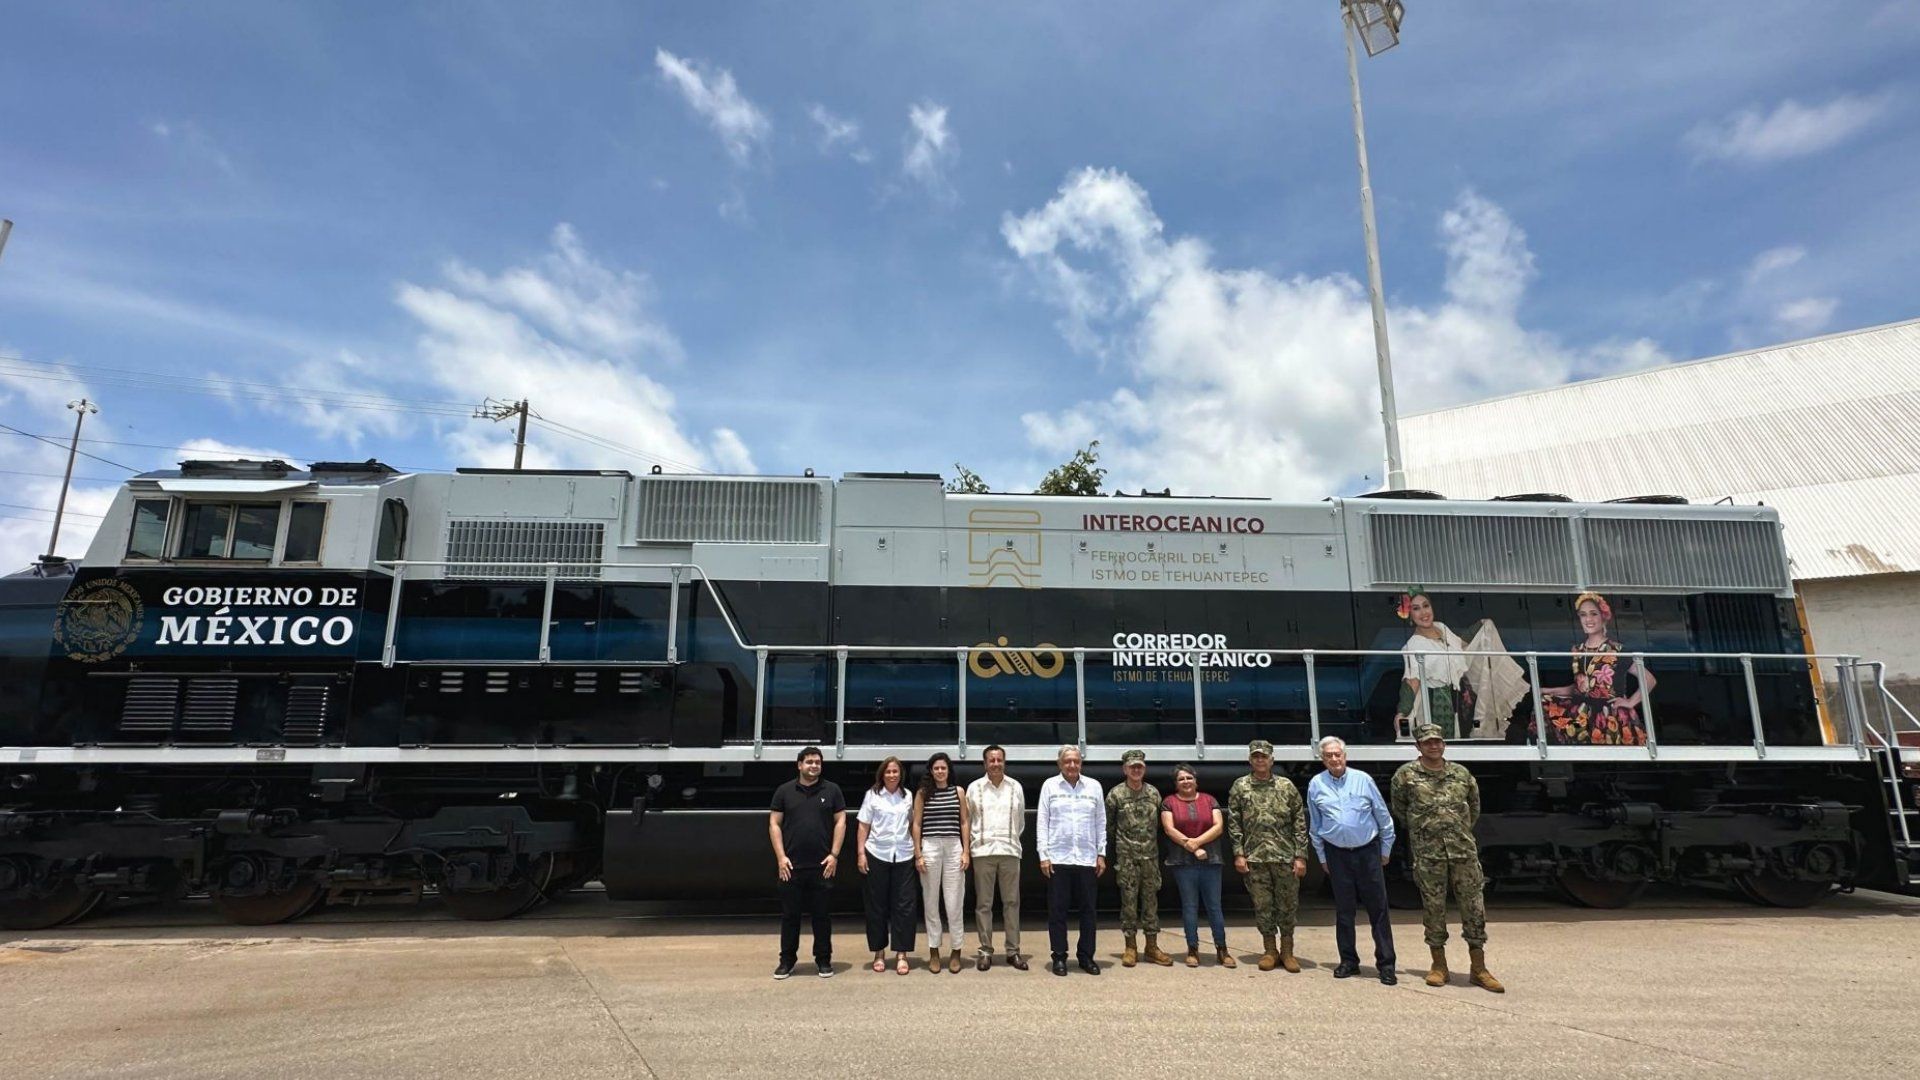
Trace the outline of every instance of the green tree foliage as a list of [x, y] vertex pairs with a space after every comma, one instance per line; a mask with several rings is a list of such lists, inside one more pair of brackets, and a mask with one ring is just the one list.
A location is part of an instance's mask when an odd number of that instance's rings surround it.
[[982, 494], [989, 493], [990, 489], [986, 483], [976, 472], [957, 462], [954, 466], [957, 475], [947, 483], [945, 491], [957, 493]]
[[1092, 496], [1099, 495], [1107, 470], [1098, 466], [1098, 442], [1096, 438], [1085, 448], [1076, 452], [1072, 459], [1050, 471], [1035, 489], [1037, 494]]
[[[1085, 448], [1076, 452], [1073, 458], [1048, 472], [1035, 489], [1036, 494], [1094, 496], [1102, 494], [1101, 490], [1107, 470], [1098, 466], [1098, 440], [1094, 440]], [[954, 466], [957, 475], [945, 485], [948, 492], [984, 494], [990, 492], [988, 485], [976, 472], [957, 462]]]

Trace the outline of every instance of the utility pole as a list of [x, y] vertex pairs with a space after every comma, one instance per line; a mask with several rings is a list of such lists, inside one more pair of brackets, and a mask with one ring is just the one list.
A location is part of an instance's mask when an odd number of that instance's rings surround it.
[[500, 421], [517, 414], [518, 420], [513, 469], [522, 470], [530, 403], [525, 399], [514, 402], [496, 401], [489, 397], [483, 405], [474, 412], [474, 418]]
[[[47, 564], [56, 561], [59, 534], [77, 454], [77, 447], [85, 417], [99, 411], [97, 406], [86, 398], [68, 402], [67, 407], [76, 412], [76, 422], [61, 492], [57, 504], [47, 553], [42, 561]], [[0, 243], [5, 240], [5, 232], [0, 230]]]

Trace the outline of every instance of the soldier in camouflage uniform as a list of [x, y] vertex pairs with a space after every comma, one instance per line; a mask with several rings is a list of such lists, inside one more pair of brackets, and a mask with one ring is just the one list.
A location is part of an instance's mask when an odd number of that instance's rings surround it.
[[1301, 970], [1292, 948], [1298, 909], [1299, 885], [1307, 870], [1308, 813], [1298, 788], [1287, 778], [1272, 775], [1272, 743], [1256, 739], [1248, 747], [1251, 774], [1235, 779], [1228, 794], [1226, 818], [1235, 856], [1235, 868], [1244, 875], [1255, 904], [1257, 924], [1263, 939], [1264, 952], [1257, 965], [1262, 972], [1281, 967], [1293, 974]]
[[1503, 993], [1504, 988], [1485, 967], [1483, 950], [1486, 940], [1483, 875], [1474, 830], [1481, 809], [1477, 781], [1464, 766], [1445, 760], [1445, 736], [1439, 725], [1424, 724], [1414, 732], [1421, 757], [1398, 768], [1390, 782], [1392, 812], [1401, 819], [1411, 847], [1414, 875], [1423, 900], [1425, 937], [1432, 954], [1432, 967], [1426, 978], [1427, 986], [1445, 986], [1449, 976], [1445, 952], [1447, 939], [1446, 908], [1449, 888], [1460, 908], [1464, 936], [1470, 949], [1471, 982], [1492, 992]]
[[1108, 832], [1113, 846], [1113, 864], [1121, 893], [1120, 918], [1125, 941], [1122, 964], [1130, 968], [1138, 962], [1137, 932], [1144, 929], [1146, 936], [1145, 955], [1150, 962], [1167, 967], [1173, 959], [1156, 944], [1159, 931], [1158, 911], [1161, 876], [1159, 857], [1160, 815], [1162, 798], [1155, 786], [1145, 782], [1146, 756], [1143, 750], [1130, 750], [1122, 755], [1124, 782], [1113, 786], [1107, 793]]

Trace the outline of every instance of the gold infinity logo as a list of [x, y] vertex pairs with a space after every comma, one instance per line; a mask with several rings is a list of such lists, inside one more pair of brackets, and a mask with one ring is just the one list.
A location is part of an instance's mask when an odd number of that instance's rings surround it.
[[995, 643], [979, 643], [969, 655], [969, 669], [980, 678], [993, 678], [1002, 674], [1030, 675], [1050, 680], [1060, 674], [1066, 664], [1064, 654], [1051, 643], [1041, 643], [1032, 650], [1007, 649], [1008, 639], [1002, 635]]

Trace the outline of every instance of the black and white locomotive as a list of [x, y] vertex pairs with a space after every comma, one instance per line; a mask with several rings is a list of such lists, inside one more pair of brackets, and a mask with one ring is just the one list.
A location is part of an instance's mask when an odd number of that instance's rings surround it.
[[[963, 765], [997, 742], [1029, 785], [1050, 771], [1059, 745], [1081, 745], [1095, 774], [1116, 772], [1121, 750], [1143, 747], [1157, 770], [1188, 761], [1222, 791], [1254, 737], [1273, 741], [1278, 768], [1304, 783], [1320, 736], [1340, 735], [1355, 765], [1382, 774], [1410, 756], [1402, 688], [1425, 668], [1409, 651], [1404, 599], [1417, 586], [1438, 617], [1488, 651], [1460, 687], [1454, 756], [1479, 774], [1486, 804], [1479, 835], [1489, 877], [1503, 886], [1546, 883], [1589, 905], [1620, 905], [1651, 879], [1728, 884], [1771, 904], [1807, 904], [1837, 887], [1907, 884], [1906, 782], [1867, 660], [1808, 656], [1774, 513], [1764, 507], [1364, 498], [1291, 505], [1256, 499], [954, 495], [934, 475], [720, 476], [493, 470], [403, 474], [378, 463], [189, 462], [126, 482], [84, 558], [0, 580], [0, 922], [13, 929], [59, 925], [110, 899], [206, 894], [233, 919], [256, 924], [292, 918], [319, 905], [436, 895], [464, 918], [503, 918], [592, 879], [617, 899], [712, 899], [766, 891], [765, 801], [803, 744], [825, 748], [829, 776], [856, 793], [883, 757], [951, 752]], [[1576, 597], [1602, 593], [1616, 670], [1650, 675], [1627, 713], [1633, 739], [1568, 738], [1565, 686], [1584, 682]]]

